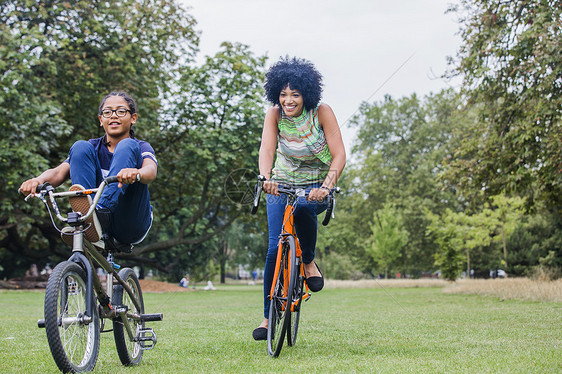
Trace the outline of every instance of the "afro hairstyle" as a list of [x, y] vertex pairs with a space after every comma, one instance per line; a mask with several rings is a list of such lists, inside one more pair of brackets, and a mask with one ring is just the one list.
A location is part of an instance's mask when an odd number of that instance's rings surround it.
[[303, 97], [304, 106], [307, 111], [316, 107], [320, 101], [323, 89], [322, 76], [310, 61], [293, 57], [286, 56], [271, 66], [266, 74], [264, 87], [266, 99], [273, 104], [280, 106], [279, 97], [281, 91], [288, 85], [290, 89], [299, 91]]

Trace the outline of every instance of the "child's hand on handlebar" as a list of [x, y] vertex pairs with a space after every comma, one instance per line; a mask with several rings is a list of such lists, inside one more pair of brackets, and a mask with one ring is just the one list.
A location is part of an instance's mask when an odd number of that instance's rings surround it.
[[36, 193], [37, 186], [38, 186], [42, 183], [36, 178], [31, 178], [31, 179], [24, 181], [21, 185], [19, 189], [20, 193], [21, 193], [26, 196]]
[[126, 169], [121, 169], [117, 175], [116, 175], [118, 182], [119, 180], [118, 188], [120, 188], [125, 184], [132, 184], [140, 180], [141, 175], [139, 169], [133, 168], [124, 168]]

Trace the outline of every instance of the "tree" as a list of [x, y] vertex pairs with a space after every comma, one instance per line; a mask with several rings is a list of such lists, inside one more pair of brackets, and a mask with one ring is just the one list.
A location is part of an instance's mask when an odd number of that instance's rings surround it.
[[97, 107], [102, 96], [114, 89], [126, 89], [137, 99], [139, 114], [136, 133], [155, 147], [159, 161], [159, 176], [151, 191], [156, 220], [147, 241], [132, 255], [122, 255], [122, 261], [151, 265], [161, 270], [171, 271], [172, 267], [194, 259], [194, 254], [204, 248], [204, 243], [229, 225], [240, 212], [241, 205], [224, 198], [224, 180], [235, 167], [255, 169], [263, 102], [261, 86], [265, 57], [254, 57], [245, 45], [225, 44], [222, 50], [199, 67], [193, 65], [199, 42], [194, 19], [175, 0], [119, 0], [111, 2], [67, 1], [30, 2], [21, 0], [8, 0], [0, 3], [0, 166], [4, 182], [0, 187], [0, 260], [15, 264], [2, 270], [1, 277], [9, 276], [34, 262], [40, 265], [69, 256], [40, 204], [24, 204], [15, 191], [21, 182], [64, 160], [72, 143], [77, 140], [101, 136], [102, 132], [97, 123]]
[[100, 136], [102, 132], [97, 122], [97, 107], [102, 96], [116, 88], [128, 90], [137, 99], [140, 110], [139, 132], [142, 136], [143, 131], [158, 120], [161, 97], [167, 91], [177, 68], [192, 61], [198, 42], [194, 19], [173, 0], [149, 0], [139, 3], [133, 0], [121, 0], [106, 2], [76, 0], [37, 2], [18, 0], [0, 1], [0, 171], [4, 182], [0, 187], [0, 250], [2, 257], [14, 265], [5, 269], [3, 277], [33, 261], [40, 265], [48, 262], [51, 255], [67, 256], [66, 250], [60, 244], [59, 233], [53, 228], [44, 211], [36, 204], [24, 204], [16, 191], [22, 181], [58, 164], [65, 159], [69, 148], [75, 140]]
[[[222, 233], [242, 214], [248, 212], [249, 206], [243, 202], [228, 198], [232, 188], [253, 188], [261, 131], [262, 117], [264, 113], [261, 82], [264, 74], [265, 57], [255, 57], [246, 45], [224, 43], [217, 55], [207, 58], [202, 67], [186, 70], [177, 82], [177, 94], [170, 99], [168, 115], [163, 118], [158, 129], [150, 133], [157, 154], [165, 154], [159, 160], [159, 167], [162, 171], [154, 183], [153, 204], [156, 218], [153, 227], [154, 233], [131, 254], [121, 256], [127, 259], [145, 263], [167, 272], [180, 264], [183, 254], [198, 251], [205, 242]], [[228, 182], [237, 171], [242, 171], [248, 183], [238, 186], [230, 186]]]
[[458, 215], [447, 209], [446, 214], [440, 216], [427, 211], [426, 212], [431, 222], [427, 227], [428, 234], [433, 236], [436, 242], [439, 246], [434, 255], [435, 263], [441, 271], [443, 277], [448, 280], [455, 281], [462, 271], [463, 259], [462, 252], [464, 235], [463, 230], [459, 230]]
[[562, 2], [558, 0], [463, 0], [460, 7], [451, 8], [460, 15], [462, 44], [455, 59], [451, 60], [451, 75], [461, 76], [468, 105], [479, 112], [479, 120], [462, 136], [464, 141], [450, 160], [448, 176], [459, 189], [472, 196], [482, 189], [489, 195], [517, 193], [526, 198], [529, 206], [533, 206], [538, 198], [544, 200], [560, 215], [562, 211], [562, 56], [560, 46], [562, 42]]
[[250, 269], [262, 267], [265, 259], [267, 248], [267, 235], [265, 230], [258, 232], [256, 231], [257, 225], [245, 223], [241, 219], [237, 219], [232, 225], [218, 236], [219, 242], [215, 250], [210, 253], [219, 265], [220, 271], [220, 282], [225, 284], [227, 270], [239, 265], [251, 267]]
[[471, 253], [479, 250], [480, 257], [478, 265], [489, 269], [499, 267], [500, 261], [496, 260], [501, 257], [493, 243], [499, 243], [503, 250], [503, 266], [507, 271], [507, 242], [509, 237], [522, 221], [523, 212], [522, 208], [524, 200], [518, 197], [507, 197], [503, 195], [493, 196], [487, 203], [481, 206], [479, 211], [469, 214], [465, 212], [454, 212], [448, 209], [440, 216], [434, 214], [428, 211], [425, 212], [432, 223], [428, 227], [428, 232], [435, 236], [440, 245], [437, 257], [437, 263], [447, 268], [450, 275], [455, 274], [455, 270], [458, 266], [457, 257], [463, 249], [466, 254], [464, 260], [467, 264], [467, 273], [469, 277], [472, 269]]
[[382, 210], [375, 211], [373, 222], [371, 226], [372, 235], [368, 240], [369, 244], [366, 248], [366, 250], [378, 265], [385, 273], [385, 278], [388, 278], [388, 270], [395, 266], [397, 261], [401, 254], [401, 251], [408, 241], [408, 232], [403, 229], [402, 218], [399, 213], [392, 204], [386, 203]]
[[507, 241], [507, 237], [513, 233], [518, 226], [524, 214], [523, 204], [525, 200], [518, 197], [509, 198], [503, 195], [497, 195], [492, 198], [491, 206], [492, 208], [490, 216], [494, 219], [496, 226], [500, 238], [503, 251], [503, 265], [507, 271], [508, 269]]
[[426, 228], [429, 223], [423, 209], [441, 213], [446, 207], [459, 207], [454, 190], [439, 187], [438, 179], [442, 160], [451, 153], [449, 140], [456, 129], [464, 124], [465, 118], [457, 115], [457, 109], [461, 104], [455, 92], [450, 89], [421, 99], [415, 95], [398, 99], [387, 96], [382, 102], [371, 104], [363, 103], [359, 115], [353, 119], [353, 124], [359, 128], [352, 161], [345, 171], [342, 180], [344, 195], [338, 205], [339, 214], [349, 226], [328, 234], [333, 237], [338, 236], [341, 249], [355, 251], [354, 255], [367, 271], [375, 267], [373, 260], [364, 250], [369, 245], [366, 241], [372, 234], [371, 227], [374, 223], [373, 211], [382, 210], [386, 203], [392, 203], [403, 219], [403, 227], [408, 233], [409, 241], [398, 262], [403, 270], [412, 273], [431, 270], [434, 266], [433, 256], [437, 244], [426, 235]]
[[[534, 276], [537, 268], [542, 272], [550, 273], [552, 278], [560, 277], [562, 268], [562, 233], [559, 228], [561, 224], [559, 221], [561, 217], [547, 209], [541, 209], [535, 214], [527, 217], [520, 221], [516, 228], [507, 238], [507, 254], [510, 273], [516, 276]], [[540, 260], [549, 257], [550, 253], [554, 253], [554, 261], [547, 263]]]

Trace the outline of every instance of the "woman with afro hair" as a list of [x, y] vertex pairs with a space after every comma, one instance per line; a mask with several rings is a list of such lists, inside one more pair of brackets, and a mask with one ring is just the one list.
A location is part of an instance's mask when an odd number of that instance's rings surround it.
[[302, 255], [307, 283], [311, 291], [318, 292], [323, 288], [324, 282], [322, 274], [314, 261], [317, 232], [317, 215], [323, 212], [327, 207], [324, 199], [335, 185], [346, 163], [346, 154], [339, 126], [332, 109], [326, 104], [320, 102], [322, 91], [322, 76], [311, 62], [303, 59], [285, 57], [276, 62], [266, 73], [265, 91], [267, 100], [274, 105], [266, 112], [259, 156], [259, 173], [265, 177], [264, 190], [269, 195], [267, 199], [267, 209], [269, 233], [269, 243], [264, 272], [264, 320], [253, 332], [253, 339], [258, 340], [266, 340], [269, 311], [268, 295], [271, 285], [276, 260], [278, 239], [281, 231], [286, 199], [286, 195], [279, 195], [278, 188], [279, 184], [303, 187], [309, 192], [308, 199], [300, 198], [294, 213], [295, 228], [302, 250]]

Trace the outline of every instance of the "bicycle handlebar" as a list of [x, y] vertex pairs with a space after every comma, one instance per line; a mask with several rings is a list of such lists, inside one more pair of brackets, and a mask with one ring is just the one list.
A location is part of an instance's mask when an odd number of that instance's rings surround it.
[[[66, 218], [62, 216], [56, 202], [56, 198], [61, 197], [67, 197], [81, 195], [90, 195], [95, 193], [92, 203], [87, 213], [78, 218], [78, 222], [85, 222], [94, 212], [97, 204], [105, 187], [112, 183], [118, 182], [117, 177], [115, 176], [111, 176], [104, 179], [97, 188], [78, 191], [74, 191], [54, 192], [54, 188], [48, 182], [38, 185], [36, 189], [36, 192], [25, 197], [25, 201], [32, 197], [38, 197], [46, 203], [45, 196], [47, 195], [58, 219], [63, 222], [68, 222], [68, 217]], [[22, 194], [21, 190], [18, 188], [18, 193]]]
[[[341, 189], [339, 187], [335, 187], [330, 190], [330, 194], [326, 196], [325, 200], [328, 204], [325, 216], [321, 225], [325, 226], [329, 223], [334, 211], [336, 200], [333, 194], [336, 193], [340, 193]], [[266, 180], [263, 175], [259, 175], [254, 191], [255, 195], [251, 211], [251, 214], [255, 214], [258, 209], [263, 188], [263, 184]], [[279, 185], [278, 192], [299, 197], [307, 197], [309, 193], [303, 189], [290, 186]]]

